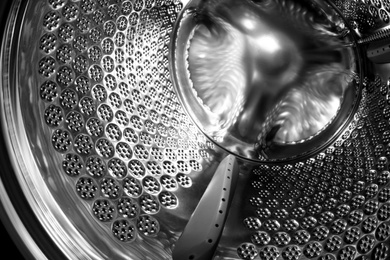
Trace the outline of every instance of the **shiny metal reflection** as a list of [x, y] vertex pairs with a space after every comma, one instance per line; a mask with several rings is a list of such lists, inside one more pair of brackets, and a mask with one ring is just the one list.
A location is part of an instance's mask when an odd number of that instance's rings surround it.
[[[12, 3], [1, 49], [1, 91], [0, 98], [1, 122], [9, 171], [1, 171], [0, 194], [1, 202], [31, 254], [35, 259], [211, 259], [362, 259], [387, 260], [390, 256], [390, 174], [388, 164], [390, 149], [389, 55], [387, 27], [390, 9], [388, 1], [321, 0], [201, 1], [145, 0], [120, 1], [114, 0], [20, 0]], [[19, 211], [20, 204], [31, 210]]]
[[[267, 1], [256, 3], [249, 1], [192, 1], [183, 16], [176, 32], [178, 49], [174, 51], [174, 67], [177, 71], [177, 89], [185, 106], [194, 120], [203, 132], [220, 146], [241, 157], [254, 160], [275, 159], [287, 158], [290, 154], [284, 154], [282, 148], [272, 154], [266, 151], [275, 144], [284, 147], [305, 142], [321, 134], [325, 128], [347, 119], [348, 115], [340, 116], [340, 110], [350, 110], [351, 104], [343, 100], [351, 100], [359, 85], [354, 80], [360, 72], [357, 43], [344, 22], [332, 8], [325, 9], [313, 3], [290, 3]], [[300, 8], [300, 12], [292, 12], [288, 9]], [[318, 138], [329, 139], [329, 134]], [[295, 155], [301, 149], [295, 148]]]

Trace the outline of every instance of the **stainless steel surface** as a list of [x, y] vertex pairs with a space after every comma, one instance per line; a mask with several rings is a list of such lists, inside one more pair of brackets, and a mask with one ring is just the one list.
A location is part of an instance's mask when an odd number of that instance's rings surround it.
[[[207, 259], [390, 259], [390, 176], [388, 166], [390, 136], [389, 67], [384, 49], [374, 57], [370, 52], [390, 40], [386, 35], [390, 6], [387, 0], [352, 1], [246, 1], [100, 0], [55, 0], [21, 1], [13, 2], [5, 29], [1, 51], [1, 125], [12, 175], [19, 188], [15, 199], [5, 186], [9, 177], [2, 172], [0, 186], [1, 202], [34, 259], [44, 259], [47, 255], [13, 203], [19, 196], [25, 198], [34, 217], [58, 251], [67, 259]], [[237, 168], [226, 165], [237, 160]]]
[[[181, 17], [174, 36], [176, 40], [173, 61], [177, 89], [180, 97], [188, 112], [202, 131], [217, 144], [238, 156], [252, 160], [283, 159], [318, 148], [319, 140], [330, 139], [331, 135], [324, 130], [328, 128], [339, 128], [352, 111], [359, 86], [355, 79], [363, 75], [357, 39], [347, 26], [346, 21], [337, 16], [336, 10], [313, 2], [286, 2], [284, 6], [277, 1], [264, 1], [257, 3], [250, 1], [212, 1], [212, 5], [204, 1], [192, 1]], [[305, 150], [294, 145], [306, 143]], [[285, 152], [287, 146], [292, 152]]]
[[[41, 218], [53, 239], [63, 247], [68, 247], [67, 257], [78, 258], [80, 254], [90, 258], [100, 256], [117, 259], [142, 259], [146, 252], [149, 259], [167, 259], [179, 235], [189, 218], [218, 163], [210, 152], [205, 138], [199, 139], [197, 130], [180, 110], [167, 73], [168, 33], [175, 19], [163, 19], [177, 14], [182, 7], [182, 3], [144, 3], [125, 3], [118, 3], [83, 1], [76, 3], [43, 1], [27, 3], [17, 47], [17, 56], [9, 60], [10, 73], [16, 73], [15, 84], [5, 86], [4, 113], [8, 123], [7, 130], [17, 133], [9, 139], [10, 148], [22, 153], [13, 160], [23, 164], [19, 172], [36, 214]], [[165, 15], [158, 14], [159, 7], [169, 9]]]

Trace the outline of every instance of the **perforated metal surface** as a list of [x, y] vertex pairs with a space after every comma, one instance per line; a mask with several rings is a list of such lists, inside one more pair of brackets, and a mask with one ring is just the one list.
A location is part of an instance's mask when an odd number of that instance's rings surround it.
[[[71, 229], [70, 234], [59, 232], [58, 236], [72, 240], [75, 236], [82, 237], [80, 245], [91, 245], [85, 249], [89, 258], [124, 259], [171, 259], [175, 244], [189, 221], [218, 164], [226, 154], [202, 134], [187, 115], [174, 90], [171, 67], [172, 32], [180, 14], [185, 8], [185, 3], [174, 0], [137, 0], [131, 1], [109, 0], [43, 0], [24, 3], [25, 12], [21, 26], [15, 61], [15, 86], [10, 95], [5, 111], [21, 125], [15, 128], [26, 132], [19, 148], [28, 152], [35, 166], [19, 175], [32, 187], [47, 187], [36, 197], [48, 197], [54, 201], [42, 202], [45, 214], [53, 209], [59, 211], [47, 219], [61, 219], [58, 225]], [[241, 160], [238, 185], [222, 234], [215, 251], [214, 259], [308, 259], [329, 260], [366, 259], [381, 260], [390, 259], [390, 174], [388, 164], [390, 153], [390, 116], [389, 67], [385, 65], [374, 65], [367, 70], [367, 77], [360, 82], [359, 74], [355, 78], [362, 88], [358, 108], [352, 119], [331, 144], [321, 148], [318, 153], [280, 162], [247, 163]], [[388, 26], [390, 9], [388, 1], [331, 1], [360, 36], [367, 37]], [[48, 229], [50, 234], [56, 234], [56, 228]], [[69, 258], [81, 257], [76, 253]], [[7, 100], [7, 92], [2, 99]]]
[[208, 145], [199, 140], [197, 130], [183, 112], [173, 91], [168, 64], [170, 33], [177, 16], [183, 7], [182, 2], [166, 1], [113, 1], [49, 1], [43, 8], [43, 17], [40, 30], [38, 71], [41, 76], [39, 80], [43, 114], [42, 118], [51, 129], [51, 137], [53, 148], [62, 155], [64, 173], [75, 180], [69, 180], [81, 199], [88, 201], [88, 207], [98, 221], [112, 223], [105, 228], [111, 229], [112, 236], [123, 242], [134, 242], [136, 235], [157, 236], [159, 231], [159, 219], [150, 216], [157, 214], [163, 208], [169, 210], [176, 209], [181, 202], [175, 193], [178, 188], [191, 188], [193, 173], [202, 171], [202, 161], [210, 155], [203, 149]]
[[367, 35], [378, 29], [384, 28], [388, 25], [390, 21], [389, 17], [390, 6], [390, 2], [386, 0], [375, 0], [353, 1], [346, 1], [336, 0], [335, 3], [337, 7], [341, 10], [343, 14], [351, 23], [353, 27], [361, 33]]

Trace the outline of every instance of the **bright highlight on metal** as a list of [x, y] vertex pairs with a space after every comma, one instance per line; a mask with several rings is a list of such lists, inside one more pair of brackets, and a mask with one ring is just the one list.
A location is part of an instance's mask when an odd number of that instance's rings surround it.
[[[289, 154], [284, 154], [283, 147], [306, 142], [320, 136], [324, 129], [339, 124], [348, 117], [340, 117], [340, 111], [351, 110], [351, 105], [344, 100], [351, 99], [359, 84], [355, 81], [359, 67], [355, 49], [344, 47], [354, 42], [353, 38], [345, 35], [345, 21], [336, 17], [335, 10], [328, 10], [328, 17], [321, 13], [321, 6], [311, 7], [303, 4], [292, 4], [290, 8], [301, 8], [300, 13], [290, 12], [289, 7], [277, 2], [266, 1], [259, 3], [248, 1], [200, 1], [191, 3], [178, 24], [176, 34], [176, 44], [178, 48], [174, 50], [173, 63], [176, 70], [176, 86], [184, 105], [200, 129], [211, 139], [223, 148], [241, 157], [254, 160], [289, 158]], [[281, 146], [280, 151], [266, 152], [273, 145]], [[295, 153], [299, 152], [300, 148], [296, 148]]]
[[[19, 0], [12, 3], [3, 37], [0, 66], [0, 109], [5, 167], [0, 173], [1, 203], [31, 254], [37, 258], [66, 259], [137, 259], [292, 260], [310, 259], [321, 260], [388, 260], [390, 255], [390, 139], [389, 44], [390, 2], [386, 0], [371, 1], [347, 0], [199, 0], [186, 1], [166, 0]], [[40, 247], [42, 240], [50, 241], [50, 248]], [[57, 257], [49, 257], [48, 251], [55, 252]]]

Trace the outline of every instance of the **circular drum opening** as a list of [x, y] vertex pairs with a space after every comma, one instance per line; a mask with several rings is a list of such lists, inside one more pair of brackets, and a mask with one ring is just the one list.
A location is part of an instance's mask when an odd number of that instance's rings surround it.
[[360, 57], [354, 32], [331, 5], [314, 1], [244, 1], [193, 1], [186, 8], [176, 25], [172, 49], [172, 66], [174, 70], [175, 87], [185, 108], [202, 132], [218, 145], [229, 152], [246, 159], [257, 161], [284, 159], [310, 153], [321, 147], [336, 135], [349, 118], [356, 107], [358, 94], [361, 87], [363, 61]]
[[390, 222], [390, 90], [389, 1], [227, 0], [213, 1], [139, 0], [20, 0], [12, 2], [3, 34], [0, 70], [0, 103], [2, 166], [0, 173], [0, 214], [29, 252], [30, 259], [172, 259], [176, 260], [189, 259], [365, 259], [384, 260], [389, 258]]

